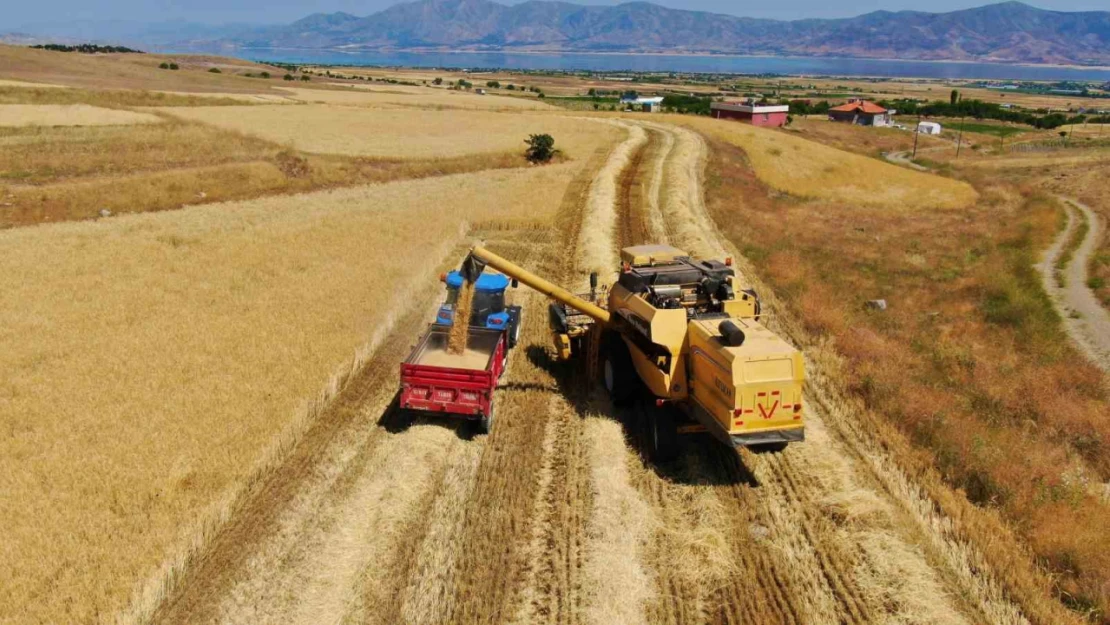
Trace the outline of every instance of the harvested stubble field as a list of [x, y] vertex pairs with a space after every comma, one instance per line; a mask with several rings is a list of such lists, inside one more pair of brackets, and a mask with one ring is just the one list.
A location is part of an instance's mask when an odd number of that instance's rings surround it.
[[161, 119], [154, 115], [136, 112], [115, 110], [80, 104], [66, 105], [56, 105], [36, 104], [32, 105], [14, 104], [0, 104], [0, 127], [43, 126], [47, 127], [70, 126], [106, 126], [160, 123]]
[[610, 140], [612, 136], [604, 125], [555, 115], [514, 114], [472, 111], [388, 110], [323, 105], [287, 106], [263, 105], [249, 107], [175, 108], [172, 115], [259, 137], [281, 144], [288, 144], [306, 152], [368, 157], [439, 158], [523, 150], [523, 142], [530, 134], [547, 133], [557, 138], [557, 148], [573, 159], [592, 153], [599, 141]]
[[[88, 622], [123, 608], [137, 581], [154, 573], [202, 521], [227, 512], [227, 503], [279, 440], [303, 427], [310, 415], [297, 405], [317, 392], [360, 345], [382, 337], [462, 236], [464, 219], [497, 222], [517, 216], [518, 207], [527, 204], [538, 221], [552, 211], [574, 171], [571, 164], [539, 169], [475, 174], [198, 208], [186, 211], [4, 232], [0, 340], [5, 344], [0, 404], [7, 430], [1, 455], [9, 496], [0, 506], [5, 535], [0, 621]], [[445, 196], [468, 208], [448, 215], [440, 211]]]
[[355, 84], [345, 88], [319, 89], [285, 88], [281, 89], [290, 93], [290, 99], [304, 102], [364, 106], [378, 108], [413, 108], [503, 111], [508, 112], [533, 110], [550, 111], [554, 108], [538, 100], [526, 97], [510, 97], [494, 95], [479, 95], [463, 91], [456, 91], [438, 87], [416, 87], [401, 85], [370, 86]]
[[[401, 142], [383, 146], [375, 137], [345, 137], [346, 145], [359, 146], [361, 141], [375, 146], [381, 157], [305, 154], [283, 145], [215, 126], [165, 115], [163, 107], [139, 113], [123, 110], [104, 110], [104, 114], [150, 118], [163, 123], [125, 126], [51, 128], [38, 126], [0, 129], [0, 228], [98, 217], [105, 210], [114, 214], [170, 210], [195, 205], [328, 188], [529, 165], [523, 155], [523, 142], [501, 141], [502, 150], [451, 156], [429, 151], [426, 158], [414, 157]], [[613, 128], [596, 123], [592, 133], [572, 125], [568, 120], [556, 119], [551, 124], [539, 119], [526, 127], [518, 120], [522, 138], [530, 131], [547, 128], [566, 137], [570, 145], [559, 144], [572, 161], [612, 138]], [[152, 103], [140, 92], [98, 92], [64, 89], [67, 99], [110, 97], [113, 102]], [[407, 128], [412, 122], [401, 115], [392, 121]], [[236, 106], [232, 109], [242, 112], [252, 107]], [[15, 96], [32, 92], [16, 89]]]
[[[536, 113], [386, 110], [329, 105], [242, 107], [218, 121], [165, 122], [150, 139], [91, 128], [72, 141], [88, 158], [60, 159], [56, 176], [8, 160], [28, 188], [115, 182], [100, 174], [120, 165], [88, 145], [134, 145], [131, 155], [157, 150], [172, 167], [159, 175], [201, 170], [182, 147], [193, 137], [234, 137], [227, 162], [208, 172], [251, 169], [231, 190], [274, 170], [274, 189], [358, 182], [370, 166], [429, 176], [497, 164], [507, 152], [474, 157], [471, 134], [498, 135], [516, 152], [527, 133], [550, 132], [572, 160], [552, 166], [449, 176], [1, 232], [0, 342], [18, 346], [0, 366], [20, 372], [0, 383], [0, 414], [13, 416], [0, 461], [19, 496], [0, 503], [0, 525], [13, 528], [0, 553], [12, 566], [0, 578], [0, 621], [150, 623], [1003, 623], [1044, 625], [1079, 621], [1051, 593], [1087, 599], [1101, 565], [1096, 553], [1038, 541], [1054, 528], [1043, 514], [1098, 528], [1105, 516], [1053, 470], [1064, 457], [1084, 480], [1104, 470], [1066, 431], [1098, 425], [1053, 395], [1066, 386], [1093, 412], [1104, 402], [1087, 370], [1063, 367], [1067, 346], [1050, 351], [1053, 320], [1038, 315], [1036, 297], [1021, 299], [1019, 262], [1041, 239], [1046, 208], [1003, 185], [930, 176], [781, 133], [682, 117], [647, 116], [586, 120]], [[678, 462], [658, 467], [642, 460], [639, 410], [619, 411], [547, 354], [546, 301], [523, 289], [512, 296], [525, 307], [523, 335], [498, 392], [497, 420], [490, 436], [473, 436], [455, 422], [401, 419], [394, 406], [397, 367], [443, 294], [433, 275], [457, 262], [473, 239], [559, 283], [581, 290], [591, 267], [613, 272], [620, 245], [664, 240], [704, 255], [736, 257], [744, 281], [762, 294], [770, 326], [806, 351], [808, 441], [777, 455], [736, 454], [697, 438], [686, 439]], [[418, 143], [432, 113], [457, 120], [445, 133], [467, 148], [457, 159], [387, 161], [328, 154], [383, 147], [377, 132], [341, 134], [338, 117], [390, 115], [393, 160]], [[1017, 473], [1032, 466], [1058, 500], [982, 498], [952, 489], [984, 475], [1025, 498]], [[1038, 410], [1068, 410], [1022, 430], [1008, 412], [1021, 385], [1040, 381]], [[15, 129], [0, 135], [14, 146], [49, 145], [64, 155], [64, 131]], [[1011, 472], [961, 435], [1033, 451]], [[312, 140], [311, 128], [335, 123], [315, 156], [280, 144]], [[884, 317], [857, 306], [874, 291], [894, 304]], [[960, 427], [921, 429], [927, 419], [960, 419]], [[920, 396], [945, 406], [946, 413], [928, 415]], [[269, 122], [244, 128], [258, 110]], [[1078, 556], [1066, 570], [1058, 553]]]

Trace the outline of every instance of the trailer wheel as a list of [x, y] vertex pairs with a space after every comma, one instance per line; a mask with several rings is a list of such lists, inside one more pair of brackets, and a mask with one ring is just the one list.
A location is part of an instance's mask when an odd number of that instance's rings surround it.
[[490, 434], [494, 423], [494, 413], [495, 413], [493, 405], [491, 404], [488, 414], [481, 417], [479, 424], [480, 432], [486, 434]]
[[511, 328], [509, 339], [509, 347], [512, 348], [516, 346], [519, 342], [520, 334], [520, 322], [519, 317]]
[[630, 404], [634, 398], [637, 390], [635, 384], [637, 380], [636, 375], [627, 346], [619, 335], [611, 334], [606, 342], [606, 347], [603, 359], [602, 374], [605, 387], [615, 405], [622, 406]]
[[664, 408], [653, 411], [649, 416], [650, 424], [650, 451], [653, 462], [670, 462], [678, 456], [678, 435], [677, 426], [674, 416], [669, 409]]

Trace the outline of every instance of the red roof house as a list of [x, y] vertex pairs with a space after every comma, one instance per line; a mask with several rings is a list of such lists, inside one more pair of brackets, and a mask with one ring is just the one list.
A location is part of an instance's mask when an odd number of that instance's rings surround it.
[[887, 126], [891, 124], [891, 112], [879, 105], [865, 100], [853, 100], [845, 104], [831, 108], [828, 113], [830, 121], [839, 121], [872, 126]]

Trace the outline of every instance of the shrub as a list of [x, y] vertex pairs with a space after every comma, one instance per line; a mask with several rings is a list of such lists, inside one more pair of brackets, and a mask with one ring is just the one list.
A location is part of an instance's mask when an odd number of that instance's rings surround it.
[[168, 63], [164, 62], [157, 66], [161, 69], [167, 70], [171, 68], [170, 67]]
[[179, 66], [175, 63], [170, 63], [169, 65], [169, 69], [172, 70], [178, 70], [179, 68]]
[[490, 88], [498, 88], [502, 87], [499, 81], [493, 80], [495, 81], [487, 81], [486, 86]]
[[308, 176], [312, 170], [307, 160], [292, 150], [287, 149], [277, 154], [275, 158], [277, 167], [289, 178], [303, 178]]
[[533, 163], [548, 163], [557, 152], [554, 148], [555, 141], [552, 136], [548, 134], [531, 134], [525, 142], [529, 146], [526, 150], [526, 158]]
[[443, 79], [438, 77], [433, 80], [433, 84], [438, 85], [442, 85], [443, 83]]
[[271, 76], [268, 71], [264, 71], [259, 74], [261, 78], [265, 79], [269, 79]]
[[310, 77], [307, 75], [301, 75], [300, 80], [304, 82], [306, 82], [310, 81]]
[[218, 74], [222, 73], [220, 69], [216, 67], [213, 67], [208, 70], [209, 73], [213, 73]]
[[287, 81], [291, 81], [295, 80], [294, 76], [291, 76], [293, 75], [287, 73], [283, 76], [283, 80]]

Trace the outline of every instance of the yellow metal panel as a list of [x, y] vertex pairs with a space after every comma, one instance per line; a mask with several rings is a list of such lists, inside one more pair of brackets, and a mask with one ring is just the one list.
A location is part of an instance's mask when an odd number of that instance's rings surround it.
[[656, 244], [647, 244], [623, 248], [621, 252], [621, 261], [634, 266], [640, 266], [673, 262], [679, 257], [690, 256], [686, 252], [668, 245]]

